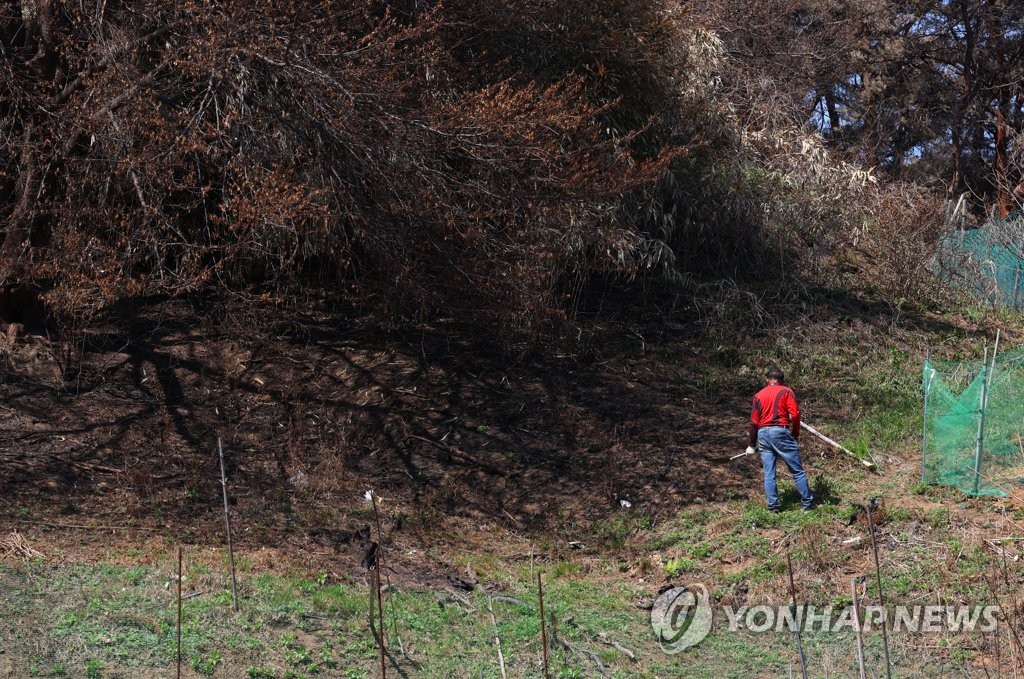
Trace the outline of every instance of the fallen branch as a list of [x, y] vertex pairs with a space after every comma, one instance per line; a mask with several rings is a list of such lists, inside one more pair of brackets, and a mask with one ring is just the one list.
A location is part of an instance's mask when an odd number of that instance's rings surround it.
[[504, 474], [502, 470], [491, 464], [480, 460], [466, 453], [455, 447], [446, 445], [437, 441], [419, 435], [411, 434], [406, 436], [406, 440], [413, 439], [427, 443], [443, 451], [452, 457], [477, 466], [485, 470], [495, 474]]
[[17, 558], [25, 560], [36, 558], [41, 558], [45, 555], [30, 546], [26, 538], [16, 531], [12, 531], [8, 536], [0, 540], [0, 559], [4, 559]]
[[[51, 455], [45, 458], [26, 459], [24, 455], [14, 455], [6, 453], [0, 455], [4, 460], [5, 464], [12, 466], [17, 465], [22, 468], [57, 463], [64, 464], [88, 471], [95, 471], [114, 474], [122, 474], [127, 470], [98, 464], [89, 463], [71, 459], [57, 455]], [[24, 441], [27, 437], [18, 437], [5, 440], [5, 444], [12, 441]]]
[[568, 651], [588, 658], [594, 663], [603, 677], [608, 677], [607, 670], [597, 654], [587, 649], [575, 645], [567, 639], [561, 637], [558, 633], [555, 616], [552, 612], [550, 629], [552, 644], [556, 645], [560, 645]]
[[608, 676], [606, 668], [598, 655], [594, 652], [590, 650], [573, 644], [565, 638], [557, 637], [553, 640], [562, 645], [566, 650], [588, 658], [594, 663], [603, 677]]
[[115, 474], [120, 474], [125, 472], [125, 470], [107, 466], [95, 464], [72, 461], [67, 461], [74, 467], [88, 471], [94, 471]]
[[494, 615], [491, 597], [488, 597], [488, 609], [492, 621], [492, 625], [494, 632], [494, 641], [498, 657], [500, 672], [502, 679], [507, 679], [506, 671], [501, 647], [501, 643], [497, 628], [495, 615]]
[[602, 632], [598, 636], [597, 638], [604, 643], [611, 646], [634, 662], [637, 660], [635, 653], [617, 641], [612, 639]]
[[187, 600], [208, 594], [215, 590], [202, 590], [204, 591], [199, 591], [191, 593], [187, 595], [183, 596], [183, 600]]
[[24, 519], [12, 519], [19, 523], [44, 526], [58, 528], [74, 529], [97, 530], [137, 530], [155, 532], [163, 530], [162, 528], [155, 528], [132, 526], [87, 525], [75, 524], [66, 524]]
[[435, 594], [438, 605], [443, 608], [445, 605], [452, 604], [464, 609], [468, 613], [472, 613], [476, 612], [477, 608], [473, 606], [468, 598], [451, 592], [444, 592]]
[[1020, 558], [1020, 554], [1012, 554], [1004, 547], [992, 539], [985, 539], [984, 542], [999, 556], [1004, 559], [1010, 558], [1014, 561], [1018, 561]]

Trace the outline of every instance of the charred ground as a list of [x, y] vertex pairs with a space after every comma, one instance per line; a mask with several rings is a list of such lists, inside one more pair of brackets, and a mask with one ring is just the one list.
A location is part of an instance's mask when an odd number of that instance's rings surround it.
[[[731, 343], [702, 336], [695, 309], [681, 308], [592, 324], [587, 346], [509, 357], [462, 333], [433, 327], [389, 333], [342, 315], [312, 314], [289, 318], [273, 307], [239, 315], [209, 302], [166, 302], [137, 309], [130, 323], [89, 333], [70, 365], [43, 335], [10, 336], [3, 382], [3, 513], [9, 521], [42, 520], [158, 530], [174, 541], [217, 544], [223, 531], [216, 439], [223, 439], [241, 547], [291, 547], [358, 564], [360, 555], [350, 536], [367, 519], [360, 498], [371, 487], [395, 509], [393, 530], [437, 535], [453, 517], [494, 522], [525, 533], [579, 532], [621, 510], [622, 499], [656, 518], [691, 504], [757, 495], [757, 478], [750, 464], [727, 461], [742, 445], [747, 402], [766, 360], [785, 361], [795, 345], [835, 342], [839, 354], [857, 353], [894, 326], [863, 304], [834, 298], [831, 304], [810, 307], [802, 322]], [[873, 403], [850, 404], [835, 389], [845, 380], [814, 356], [791, 367], [808, 412], [841, 428]], [[930, 322], [923, 318], [903, 324], [911, 334]]]

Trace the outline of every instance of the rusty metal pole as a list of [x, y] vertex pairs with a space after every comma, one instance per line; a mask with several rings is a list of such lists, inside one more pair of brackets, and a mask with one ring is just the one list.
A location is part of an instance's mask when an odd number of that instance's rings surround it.
[[379, 626], [380, 655], [381, 667], [381, 675], [382, 679], [386, 679], [386, 658], [384, 628], [383, 610], [380, 571], [381, 566], [380, 553], [381, 552], [379, 545], [376, 552], [375, 569], [375, 580], [378, 606]]
[[881, 577], [880, 572], [880, 561], [873, 520], [871, 505], [868, 502], [865, 507], [872, 544], [874, 556], [877, 587], [878, 587], [879, 604], [883, 611], [883, 615], [881, 623], [882, 629], [887, 679], [891, 679], [891, 673], [887, 624], [885, 617], [885, 608]]
[[548, 654], [548, 647], [546, 633], [546, 629], [543, 598], [542, 577], [542, 573], [538, 570], [537, 578], [539, 601], [543, 651], [544, 677], [548, 679], [549, 675]]
[[802, 646], [802, 642], [800, 632], [800, 622], [798, 613], [792, 564], [788, 543], [786, 549], [788, 570], [792, 601], [792, 607], [794, 623], [794, 634], [800, 662], [802, 675], [803, 679], [808, 679], [805, 656]]
[[182, 627], [182, 549], [179, 545], [177, 549], [177, 647], [176, 678], [181, 679], [181, 660], [182, 656], [181, 649]]

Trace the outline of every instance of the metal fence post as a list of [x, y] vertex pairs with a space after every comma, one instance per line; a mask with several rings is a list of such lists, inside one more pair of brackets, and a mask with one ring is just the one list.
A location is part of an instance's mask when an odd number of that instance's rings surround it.
[[977, 496], [979, 493], [982, 455], [984, 436], [985, 413], [987, 404], [986, 401], [988, 379], [988, 351], [986, 345], [984, 355], [981, 376], [981, 392], [979, 404], [980, 413], [974, 467], [973, 495]]
[[1021, 274], [1021, 270], [1018, 265], [1015, 269], [1015, 275], [1013, 287], [1012, 307], [1014, 311], [1019, 311], [1019, 289]]
[[974, 488], [974, 496], [978, 495], [980, 484], [983, 449], [984, 427], [986, 418], [988, 401], [995, 372], [995, 365], [998, 352], [1001, 333], [1001, 329], [997, 329], [994, 347], [990, 364], [986, 359], [984, 369], [982, 391], [982, 410], [979, 425], [979, 442], [976, 456]]
[[922, 444], [922, 483], [926, 483], [926, 467], [927, 445], [928, 423], [928, 405], [931, 385], [936, 373], [935, 369], [930, 366], [930, 348], [926, 349], [925, 368], [924, 393], [923, 421]]

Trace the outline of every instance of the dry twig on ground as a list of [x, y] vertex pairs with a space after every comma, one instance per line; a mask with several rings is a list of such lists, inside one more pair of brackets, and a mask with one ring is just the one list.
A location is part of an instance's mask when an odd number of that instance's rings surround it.
[[35, 558], [42, 558], [44, 555], [29, 544], [25, 537], [16, 531], [12, 531], [9, 535], [0, 540], [0, 560], [5, 560], [16, 559], [27, 560]]

